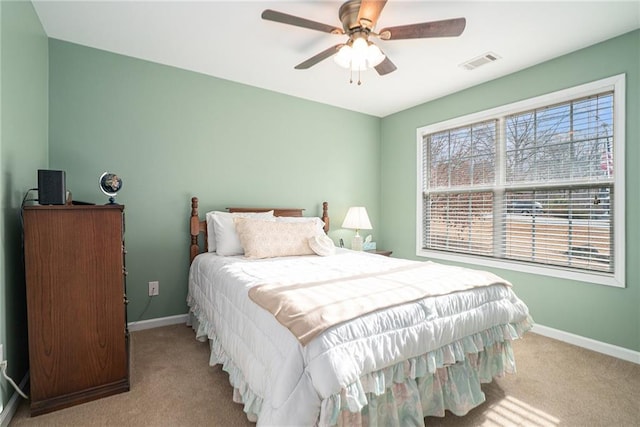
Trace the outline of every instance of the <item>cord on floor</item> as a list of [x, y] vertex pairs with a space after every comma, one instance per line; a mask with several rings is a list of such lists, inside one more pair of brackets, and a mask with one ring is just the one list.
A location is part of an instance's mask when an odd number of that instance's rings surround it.
[[29, 398], [16, 384], [13, 380], [13, 379], [8, 376], [6, 372], [8, 365], [8, 361], [5, 360], [0, 362], [0, 368], [2, 372], [3, 377], [8, 381], [23, 398], [28, 400]]

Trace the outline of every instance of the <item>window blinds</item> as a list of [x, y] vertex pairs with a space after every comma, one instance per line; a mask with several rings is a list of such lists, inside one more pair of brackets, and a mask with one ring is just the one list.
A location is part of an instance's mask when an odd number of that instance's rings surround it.
[[613, 272], [613, 204], [614, 190], [613, 161], [614, 155], [613, 92], [609, 91], [537, 109], [507, 114], [477, 123], [424, 135], [423, 140], [423, 248], [484, 256], [585, 270]]

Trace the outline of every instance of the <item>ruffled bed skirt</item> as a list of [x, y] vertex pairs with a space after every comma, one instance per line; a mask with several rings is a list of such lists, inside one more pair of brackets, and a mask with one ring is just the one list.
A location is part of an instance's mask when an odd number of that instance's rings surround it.
[[[355, 383], [323, 402], [319, 425], [360, 426], [423, 426], [425, 416], [445, 416], [445, 409], [457, 415], [462, 416], [485, 401], [485, 396], [481, 389], [481, 383], [491, 382], [494, 377], [515, 372], [515, 362], [511, 345], [512, 337], [502, 340], [485, 343], [482, 347], [471, 348], [470, 352], [465, 352], [465, 342], [482, 341], [495, 335], [496, 329], [515, 330], [512, 325], [506, 325], [465, 338], [453, 344], [421, 356], [361, 377], [359, 383]], [[356, 408], [361, 406], [361, 411], [357, 413]], [[361, 389], [353, 391], [353, 387]]]
[[[481, 389], [481, 383], [491, 382], [494, 377], [499, 377], [516, 370], [511, 341], [519, 338], [532, 327], [532, 320], [528, 318], [520, 323], [501, 325], [464, 338], [433, 351], [372, 373], [366, 374], [337, 393], [322, 401], [318, 426], [389, 426], [424, 425], [424, 416], [444, 416], [446, 409], [460, 417], [485, 401], [485, 396]], [[234, 387], [233, 400], [244, 405], [244, 411], [250, 421], [256, 421], [262, 405], [262, 399], [253, 392], [244, 380], [242, 373], [227, 355], [209, 326], [198, 321], [197, 311], [192, 313], [193, 325], [197, 338], [203, 341], [209, 339], [211, 351], [210, 365], [220, 364], [229, 375], [230, 384]]]

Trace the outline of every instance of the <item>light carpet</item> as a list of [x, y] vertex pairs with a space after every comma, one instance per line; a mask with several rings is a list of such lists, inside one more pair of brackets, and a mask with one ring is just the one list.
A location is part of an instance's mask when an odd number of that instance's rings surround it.
[[[518, 373], [494, 380], [491, 384], [482, 385], [487, 401], [462, 418], [449, 413], [444, 418], [426, 417], [427, 426], [640, 426], [640, 365], [607, 356], [532, 333], [513, 343]], [[218, 366], [208, 367], [209, 344], [196, 341], [192, 329], [184, 325], [173, 325], [159, 328], [133, 332], [131, 336], [131, 391], [32, 418], [29, 414], [28, 402], [23, 401], [9, 425], [16, 426], [251, 426], [242, 410], [242, 405], [232, 402], [232, 391], [227, 374]]]

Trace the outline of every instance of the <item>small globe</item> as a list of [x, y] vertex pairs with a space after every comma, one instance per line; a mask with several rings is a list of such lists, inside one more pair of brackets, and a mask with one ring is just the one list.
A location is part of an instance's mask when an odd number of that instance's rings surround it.
[[115, 174], [106, 172], [100, 176], [99, 182], [99, 186], [101, 190], [105, 195], [109, 196], [109, 203], [114, 204], [115, 197], [117, 192], [121, 189], [123, 184], [122, 179]]

